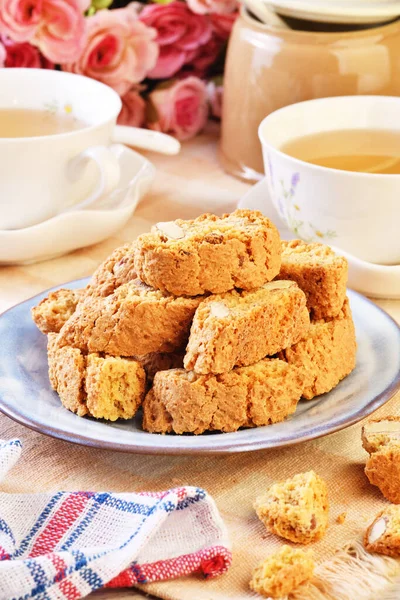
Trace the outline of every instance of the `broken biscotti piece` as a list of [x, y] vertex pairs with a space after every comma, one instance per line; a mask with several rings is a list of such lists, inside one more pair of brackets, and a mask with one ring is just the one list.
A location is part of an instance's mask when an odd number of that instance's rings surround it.
[[258, 362], [266, 356], [270, 356], [302, 339], [309, 329], [309, 314], [307, 309], [305, 296], [296, 283], [289, 281], [273, 281], [256, 290], [248, 291], [233, 291], [205, 299], [196, 310], [191, 330], [184, 363], [186, 369], [195, 371], [200, 374], [229, 372], [235, 366], [245, 366]]
[[266, 494], [257, 498], [255, 504], [256, 513], [265, 526], [273, 533], [293, 542], [305, 544], [318, 540], [323, 537], [328, 525], [328, 516], [329, 508], [326, 483], [313, 471], [301, 473], [283, 482], [273, 484], [269, 489]]
[[83, 355], [79, 349], [68, 346], [58, 347], [57, 334], [49, 334], [48, 346], [49, 377], [52, 386], [58, 393], [64, 407], [80, 416], [89, 415], [99, 419], [101, 418], [114, 421], [120, 418], [129, 419], [135, 415], [144, 398], [146, 378], [144, 370], [141, 364], [135, 360], [107, 356], [103, 357], [96, 354]]
[[364, 426], [362, 432], [362, 438], [363, 446], [370, 454], [366, 463], [365, 472], [371, 484], [377, 486], [385, 497], [391, 502], [395, 504], [400, 504], [400, 417], [388, 417], [383, 419], [371, 421]]
[[367, 530], [364, 537], [364, 543], [365, 547], [368, 551], [395, 557], [400, 557], [400, 506], [390, 506], [379, 513]]
[[267, 597], [276, 598], [280, 598], [288, 595], [300, 585], [312, 579], [315, 565], [311, 551], [305, 551], [284, 545], [279, 551], [271, 555], [257, 566], [253, 572], [252, 578], [250, 582], [250, 588], [255, 592]]
[[348, 265], [346, 259], [337, 255], [327, 245], [316, 243], [308, 244], [300, 240], [282, 241], [282, 264], [278, 278], [294, 280], [306, 294], [308, 307], [313, 319], [332, 318], [339, 314], [345, 299], [348, 274]]
[[107, 296], [113, 293], [115, 289], [121, 285], [137, 278], [134, 268], [134, 257], [133, 244], [129, 243], [115, 249], [95, 271], [89, 283], [85, 289], [85, 297], [92, 296]]
[[189, 433], [200, 434], [208, 430], [235, 431], [241, 427], [261, 426], [282, 421], [295, 410], [302, 391], [303, 378], [299, 370], [278, 359], [265, 359], [254, 365], [235, 369], [228, 373], [220, 375], [198, 375], [192, 371], [177, 369], [159, 372], [155, 375], [153, 387], [147, 395], [143, 405], [143, 429], [154, 433]]
[[299, 367], [305, 375], [305, 387], [302, 394], [305, 399], [311, 399], [319, 395], [330, 391], [355, 368], [356, 360], [356, 342], [355, 331], [348, 299], [347, 298], [338, 316], [333, 319], [311, 321], [310, 328], [304, 339], [293, 346], [279, 353], [279, 358]]
[[365, 450], [370, 454], [379, 450], [383, 447], [392, 444], [400, 444], [400, 417], [393, 416], [389, 416], [384, 418], [372, 420], [365, 424], [362, 429], [362, 444]]
[[231, 214], [219, 217], [207, 213], [191, 221], [179, 220], [156, 224], [149, 233], [139, 236], [135, 248], [135, 266], [138, 277], [149, 285], [176, 295], [196, 296], [207, 292], [222, 293], [235, 288], [249, 289], [256, 288], [273, 279], [279, 272], [281, 261], [281, 244], [278, 231], [272, 222], [257, 211], [237, 210]]
[[80, 289], [75, 290], [65, 289], [60, 289], [50, 293], [36, 306], [31, 311], [33, 320], [41, 332], [45, 334], [51, 333], [58, 333], [64, 324], [76, 310], [76, 307], [84, 291]]
[[191, 323], [196, 309], [203, 297], [192, 298], [178, 297], [153, 289], [137, 279], [120, 286], [108, 297], [89, 297], [79, 304], [75, 313], [64, 326], [60, 332], [59, 345], [66, 345], [78, 348], [85, 352], [104, 352], [109, 355], [128, 356], [141, 355], [156, 352], [172, 352], [182, 348], [187, 342]]
[[131, 357], [142, 365], [146, 373], [147, 387], [151, 385], [157, 372], [172, 369], [183, 367], [184, 351], [179, 352], [163, 353], [151, 353], [143, 355], [138, 355]]

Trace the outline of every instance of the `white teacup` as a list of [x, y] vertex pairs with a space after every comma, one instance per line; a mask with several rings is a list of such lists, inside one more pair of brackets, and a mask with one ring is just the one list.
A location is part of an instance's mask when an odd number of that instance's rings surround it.
[[285, 107], [267, 116], [260, 125], [259, 132], [270, 193], [278, 213], [296, 235], [306, 241], [318, 241], [334, 245], [366, 261], [383, 264], [400, 264], [400, 175], [373, 174], [342, 171], [313, 165], [291, 157], [280, 151], [282, 146], [295, 138], [325, 131], [364, 128], [391, 130], [400, 130], [400, 98], [377, 96], [353, 96], [312, 100]]
[[119, 163], [109, 147], [112, 142], [127, 143], [171, 154], [179, 152], [179, 142], [160, 133], [115, 125], [121, 106], [121, 101], [117, 93], [107, 86], [92, 79], [64, 72], [35, 69], [0, 69], [0, 109], [22, 109], [47, 110], [54, 113], [71, 114], [84, 123], [85, 127], [64, 133], [34, 137], [0, 138], [0, 229], [17, 229], [32, 226], [71, 208], [78, 209], [89, 206], [102, 196], [111, 192], [118, 184], [120, 177]]

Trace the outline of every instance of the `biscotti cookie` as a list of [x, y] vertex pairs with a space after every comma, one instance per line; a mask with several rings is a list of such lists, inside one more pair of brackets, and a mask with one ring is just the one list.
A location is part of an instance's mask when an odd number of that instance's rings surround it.
[[88, 411], [93, 417], [107, 419], [113, 421], [120, 418], [129, 419], [135, 415], [144, 398], [146, 381], [144, 369], [140, 363], [131, 359], [110, 356], [102, 357], [95, 354], [89, 354], [86, 358], [86, 368], [85, 389], [87, 396], [86, 403]]
[[371, 454], [366, 463], [365, 469], [365, 473], [370, 483], [378, 487], [386, 499], [395, 504], [400, 504], [400, 443], [383, 446], [382, 449]]
[[133, 244], [128, 243], [120, 247], [116, 248], [106, 260], [97, 268], [85, 290], [85, 296], [108, 296], [117, 288], [121, 285], [137, 278], [134, 268], [134, 257]]
[[395, 504], [400, 504], [400, 417], [388, 417], [384, 419], [371, 421], [364, 426], [362, 432], [362, 440], [363, 446], [370, 454], [365, 467], [365, 473], [370, 483], [378, 487], [386, 499]]
[[386, 446], [394, 444], [400, 445], [400, 417], [392, 416], [388, 416], [381, 419], [373, 419], [366, 423], [362, 428], [362, 444], [365, 450], [370, 454], [379, 450]]
[[48, 356], [49, 378], [52, 388], [57, 392], [64, 407], [80, 416], [88, 415], [88, 410], [86, 404], [86, 396], [84, 388], [85, 366], [85, 358], [78, 349], [69, 347], [59, 348], [57, 343], [58, 335], [51, 332], [48, 336], [48, 345], [47, 350]]
[[31, 310], [32, 318], [35, 323], [41, 332], [45, 334], [52, 333], [58, 333], [64, 324], [75, 311], [83, 292], [81, 289], [76, 290], [64, 289], [60, 289], [52, 292]]
[[149, 432], [160, 433], [189, 433], [200, 434], [208, 430], [234, 431], [244, 426], [248, 427], [266, 425], [282, 421], [295, 410], [303, 388], [303, 378], [299, 370], [278, 359], [265, 359], [254, 365], [235, 369], [228, 373], [220, 375], [197, 375], [192, 371], [177, 369], [159, 372], [155, 375], [153, 387], [147, 395], [143, 405], [143, 428]]
[[294, 344], [305, 336], [310, 324], [305, 295], [295, 283], [290, 281], [273, 281], [256, 290], [248, 291], [233, 291], [207, 298], [197, 308], [192, 325], [184, 363], [186, 369], [195, 371], [200, 374], [229, 372], [235, 366], [247, 366]]
[[332, 318], [339, 314], [345, 299], [348, 274], [348, 265], [346, 259], [335, 254], [328, 246], [317, 243], [308, 244], [300, 240], [294, 240], [282, 243], [282, 264], [278, 278], [294, 280], [306, 294], [308, 307], [313, 319]]
[[156, 352], [172, 352], [183, 347], [187, 342], [191, 323], [196, 309], [203, 297], [191, 298], [177, 297], [153, 289], [137, 279], [120, 286], [108, 297], [89, 297], [79, 304], [75, 313], [67, 322], [60, 332], [59, 344], [76, 347], [85, 352], [104, 352], [109, 355], [128, 356], [141, 355]]
[[257, 566], [253, 572], [252, 578], [250, 582], [250, 587], [253, 591], [266, 597], [275, 598], [286, 597], [300, 585], [308, 581], [312, 578], [315, 567], [312, 552], [298, 549], [294, 549], [284, 544], [279, 551], [271, 555]]
[[135, 415], [144, 398], [145, 390], [145, 373], [141, 364], [134, 360], [108, 356], [104, 357], [96, 354], [83, 355], [79, 349], [66, 346], [59, 348], [56, 337], [54, 333], [49, 340], [48, 350], [49, 370], [49, 376], [52, 386], [58, 393], [64, 407], [80, 416], [89, 415], [99, 419], [101, 418], [114, 421], [120, 418], [129, 419]]
[[255, 504], [256, 513], [265, 526], [273, 533], [291, 541], [297, 543], [307, 544], [323, 537], [328, 525], [328, 516], [329, 508], [326, 483], [313, 471], [301, 473], [283, 482], [273, 484], [266, 494], [257, 498]]
[[133, 359], [139, 362], [143, 367], [146, 373], [147, 386], [150, 387], [157, 372], [183, 367], [184, 352], [183, 350], [179, 352], [161, 353], [152, 353], [144, 355], [138, 355], [131, 357]]
[[293, 346], [279, 353], [280, 358], [300, 368], [305, 375], [305, 385], [302, 396], [306, 399], [311, 399], [319, 395], [330, 391], [355, 368], [356, 360], [356, 344], [355, 331], [350, 306], [347, 298], [338, 316], [334, 319], [312, 320], [309, 331], [305, 338]]
[[258, 287], [271, 280], [279, 273], [281, 261], [281, 245], [278, 231], [272, 223], [258, 211], [237, 210], [233, 213], [219, 217], [209, 214], [205, 214], [191, 221], [178, 220], [165, 223], [159, 223], [152, 227], [151, 232], [140, 236], [135, 244], [135, 267], [139, 278], [153, 287], [178, 295], [196, 296], [207, 292], [222, 293], [235, 288], [250, 289]]
[[364, 545], [368, 551], [395, 557], [400, 557], [400, 506], [390, 506], [379, 513], [367, 530], [364, 537]]

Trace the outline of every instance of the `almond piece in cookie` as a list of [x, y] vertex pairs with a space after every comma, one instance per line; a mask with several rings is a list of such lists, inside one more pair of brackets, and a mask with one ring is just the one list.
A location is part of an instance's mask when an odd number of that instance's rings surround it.
[[152, 227], [151, 232], [138, 237], [135, 246], [135, 267], [139, 278], [150, 286], [176, 295], [197, 296], [208, 292], [223, 293], [234, 288], [251, 289], [256, 288], [273, 279], [279, 272], [281, 261], [281, 244], [278, 231], [272, 223], [258, 211], [237, 210], [233, 213], [219, 217], [209, 214], [205, 214], [193, 220], [187, 221], [179, 219], [171, 222], [161, 222]]
[[85, 352], [102, 352], [115, 356], [131, 356], [165, 352], [173, 352], [183, 347], [187, 342], [191, 324], [195, 311], [204, 297], [191, 298], [177, 297], [151, 288], [137, 279], [120, 286], [108, 297], [90, 297], [81, 302], [73, 316], [69, 319], [60, 332], [59, 345], [67, 345], [78, 348]]
[[348, 275], [348, 265], [346, 259], [337, 255], [326, 245], [318, 243], [307, 243], [300, 240], [282, 241], [282, 264], [278, 278], [295, 281], [307, 296], [307, 304], [313, 319], [332, 318], [338, 315], [343, 305], [346, 295], [346, 287]]
[[64, 289], [62, 288], [52, 292], [37, 305], [33, 308], [31, 312], [33, 320], [41, 332], [45, 334], [52, 333], [58, 333], [62, 327], [75, 311], [78, 303], [84, 291], [80, 289], [76, 290]]
[[323, 537], [328, 525], [329, 504], [326, 483], [313, 471], [298, 474], [293, 477], [282, 482], [273, 484], [265, 494], [257, 498], [255, 504], [256, 513], [268, 530], [281, 537], [296, 543], [308, 544]]
[[295, 411], [303, 387], [303, 378], [298, 369], [276, 359], [265, 359], [253, 365], [236, 369], [221, 375], [198, 375], [194, 372], [177, 369], [159, 372], [155, 375], [153, 387], [147, 395], [143, 405], [143, 429], [153, 433], [189, 433], [200, 434], [208, 430], [214, 430], [228, 432], [244, 427], [260, 426], [282, 421]]
[[379, 513], [367, 530], [364, 537], [364, 544], [366, 549], [370, 552], [382, 554], [394, 557], [400, 557], [400, 506], [390, 506]]
[[250, 584], [250, 588], [255, 592], [269, 598], [279, 598], [287, 596], [302, 584], [308, 581], [312, 578], [315, 567], [312, 552], [298, 549], [294, 549], [284, 544], [279, 551], [269, 556], [254, 569]]
[[303, 391], [303, 398], [312, 399], [316, 396], [330, 391], [356, 367], [356, 351], [357, 347], [354, 326], [350, 306], [347, 298], [338, 316], [334, 319], [312, 320], [308, 332], [301, 341], [278, 354], [280, 359], [285, 360], [301, 369], [305, 375], [305, 387]]
[[305, 296], [296, 283], [289, 281], [273, 281], [255, 290], [249, 291], [233, 291], [205, 299], [196, 310], [191, 330], [184, 363], [186, 369], [195, 371], [202, 374], [212, 373], [216, 374], [229, 372], [236, 366], [247, 366], [294, 344], [305, 336], [309, 328], [309, 318]]

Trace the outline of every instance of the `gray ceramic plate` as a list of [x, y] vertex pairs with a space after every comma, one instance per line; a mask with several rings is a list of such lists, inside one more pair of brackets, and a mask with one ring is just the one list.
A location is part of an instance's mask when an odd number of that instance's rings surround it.
[[[314, 401], [301, 401], [296, 413], [284, 423], [225, 434], [204, 434], [200, 436], [181, 436], [149, 434], [141, 430], [139, 417], [127, 422], [108, 423], [87, 418], [80, 418], [62, 407], [57, 395], [50, 388], [47, 374], [46, 339], [36, 328], [30, 317], [30, 309], [46, 296], [48, 291], [19, 305], [0, 316], [0, 410], [13, 419], [37, 431], [72, 442], [97, 447], [131, 452], [173, 454], [196, 453], [216, 453], [245, 451], [284, 446], [319, 437], [351, 425], [371, 413], [387, 401], [400, 386], [400, 328], [387, 314], [361, 295], [350, 291], [349, 294], [356, 327], [358, 345], [357, 368], [331, 392]], [[66, 287], [77, 288], [86, 284], [87, 280], [80, 280], [70, 283]]]

